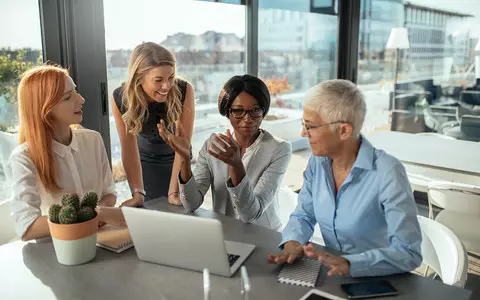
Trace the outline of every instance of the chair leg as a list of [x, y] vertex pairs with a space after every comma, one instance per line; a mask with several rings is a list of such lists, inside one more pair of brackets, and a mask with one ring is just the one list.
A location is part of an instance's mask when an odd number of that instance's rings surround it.
[[428, 218], [430, 219], [434, 219], [433, 214], [433, 207], [430, 200], [430, 195], [428, 195], [428, 210], [429, 208], [428, 214]]

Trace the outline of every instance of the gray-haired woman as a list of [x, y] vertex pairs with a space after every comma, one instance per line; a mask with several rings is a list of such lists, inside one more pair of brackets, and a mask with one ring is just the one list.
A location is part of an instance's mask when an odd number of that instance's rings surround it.
[[[304, 173], [304, 183], [298, 198], [298, 204], [283, 232], [283, 237], [280, 247], [284, 250], [278, 255], [269, 255], [267, 260], [271, 263], [291, 263], [299, 256], [306, 255], [317, 258], [330, 268], [329, 275], [377, 276], [410, 271], [419, 266], [422, 260], [421, 251], [421, 236], [413, 194], [403, 165], [395, 158], [381, 150], [375, 149], [360, 132], [366, 113], [366, 105], [362, 94], [356, 85], [346, 80], [332, 80], [321, 83], [310, 90], [304, 107], [304, 115], [302, 135], [308, 138], [313, 154]], [[337, 256], [317, 251], [313, 245], [307, 244], [317, 223], [319, 224], [325, 243], [328, 248], [344, 252], [344, 256]]]

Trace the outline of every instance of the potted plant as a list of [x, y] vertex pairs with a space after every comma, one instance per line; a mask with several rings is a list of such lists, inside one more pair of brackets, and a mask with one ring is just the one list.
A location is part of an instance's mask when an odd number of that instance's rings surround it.
[[78, 195], [74, 193], [66, 194], [62, 197], [61, 204], [54, 204], [50, 206], [49, 212], [48, 223], [53, 242], [56, 255], [59, 263], [65, 265], [78, 265], [92, 260], [96, 254], [96, 241], [99, 221], [95, 209], [99, 198], [95, 192], [89, 192], [84, 195], [81, 202]]

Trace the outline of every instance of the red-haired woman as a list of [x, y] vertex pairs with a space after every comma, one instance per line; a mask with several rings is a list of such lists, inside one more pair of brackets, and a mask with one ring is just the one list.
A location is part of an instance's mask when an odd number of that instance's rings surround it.
[[[51, 204], [59, 203], [63, 193], [77, 193], [81, 197], [88, 191], [95, 191], [99, 196], [99, 206], [113, 206], [116, 201], [116, 194], [111, 172], [103, 141], [99, 133], [85, 129], [71, 129], [70, 125], [79, 124], [82, 120], [82, 106], [86, 100], [75, 90], [76, 86], [66, 69], [54, 66], [44, 65], [30, 69], [24, 74], [18, 88], [18, 98], [20, 122], [19, 145], [12, 153], [10, 160], [14, 179], [11, 209], [17, 233], [24, 240], [36, 239], [50, 235], [47, 220], [48, 209]], [[102, 215], [100, 208], [100, 218], [106, 221], [109, 217]]]

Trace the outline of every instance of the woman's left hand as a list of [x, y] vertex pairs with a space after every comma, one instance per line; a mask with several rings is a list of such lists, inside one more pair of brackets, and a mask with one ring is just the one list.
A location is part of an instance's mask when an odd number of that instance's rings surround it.
[[344, 258], [340, 256], [336, 256], [325, 252], [318, 251], [316, 247], [310, 243], [304, 246], [303, 245], [305, 255], [311, 258], [315, 258], [316, 259], [329, 268], [328, 276], [349, 276], [349, 271], [350, 265], [349, 261]]
[[236, 166], [242, 163], [241, 156], [241, 151], [239, 146], [237, 142], [233, 138], [230, 130], [227, 130], [226, 134], [213, 135], [211, 139], [212, 139], [222, 148], [226, 150], [224, 152], [211, 141], [209, 142], [208, 147], [208, 153], [214, 157], [222, 161], [230, 166]]
[[183, 205], [182, 204], [179, 193], [177, 192], [171, 192], [173, 193], [169, 193], [168, 198], [168, 203], [171, 204], [179, 206]]

